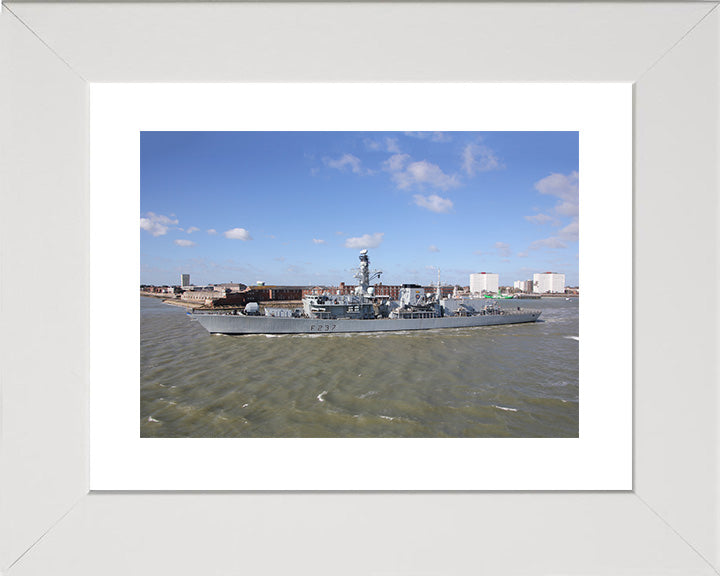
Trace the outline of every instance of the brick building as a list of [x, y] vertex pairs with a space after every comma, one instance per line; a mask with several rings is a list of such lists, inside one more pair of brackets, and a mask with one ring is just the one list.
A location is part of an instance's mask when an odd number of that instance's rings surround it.
[[261, 302], [280, 301], [301, 300], [304, 291], [302, 286], [276, 286], [259, 285], [255, 286], [250, 286], [239, 292], [232, 292], [228, 291], [221, 297], [212, 302], [212, 306], [226, 306], [230, 305], [241, 306], [250, 302]]

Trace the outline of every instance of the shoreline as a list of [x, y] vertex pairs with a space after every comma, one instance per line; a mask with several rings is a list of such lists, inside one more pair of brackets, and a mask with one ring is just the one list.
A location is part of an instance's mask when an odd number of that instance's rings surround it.
[[[167, 295], [151, 293], [141, 292], [140, 296], [150, 297], [162, 300], [166, 304], [174, 306], [192, 309], [204, 308], [212, 310], [228, 310], [241, 309], [245, 305], [207, 307], [201, 302], [184, 301], [178, 298], [167, 298]], [[295, 308], [302, 307], [302, 300], [287, 300], [285, 301], [279, 300], [277, 301], [262, 301], [257, 304], [266, 308]]]
[[182, 301], [178, 297], [177, 299], [171, 298], [167, 298], [167, 294], [159, 294], [143, 292], [139, 292], [141, 297], [148, 297], [162, 300], [163, 303], [175, 306], [187, 308], [198, 308], [203, 306], [203, 304], [195, 302]]
[[204, 307], [202, 303], [183, 301], [179, 299], [165, 299], [162, 303], [174, 306], [192, 309]]

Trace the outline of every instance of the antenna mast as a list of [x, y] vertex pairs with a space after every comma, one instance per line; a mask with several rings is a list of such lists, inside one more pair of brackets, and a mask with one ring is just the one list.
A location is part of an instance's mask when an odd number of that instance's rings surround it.
[[370, 286], [370, 281], [376, 278], [380, 278], [382, 271], [376, 271], [371, 274], [369, 267], [369, 258], [367, 253], [367, 249], [363, 249], [360, 253], [359, 259], [361, 263], [358, 271], [354, 276], [359, 282], [359, 286], [361, 289], [363, 295], [367, 294]]

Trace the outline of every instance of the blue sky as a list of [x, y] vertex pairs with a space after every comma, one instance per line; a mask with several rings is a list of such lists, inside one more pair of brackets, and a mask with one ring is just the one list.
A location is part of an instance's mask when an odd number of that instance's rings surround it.
[[439, 266], [442, 282], [468, 286], [470, 272], [498, 272], [501, 286], [532, 277], [533, 272], [552, 271], [566, 274], [566, 285], [578, 285], [578, 182], [579, 152], [577, 132], [142, 132], [141, 137], [141, 282], [145, 284], [179, 284], [180, 273], [189, 273], [194, 284], [230, 282], [302, 285], [352, 283], [360, 249], [368, 248], [372, 269], [383, 270], [382, 283], [435, 283]]

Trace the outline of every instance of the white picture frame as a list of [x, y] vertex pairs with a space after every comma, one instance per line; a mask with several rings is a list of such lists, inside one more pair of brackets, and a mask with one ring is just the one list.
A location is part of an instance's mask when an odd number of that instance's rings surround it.
[[[2, 511], [0, 523], [0, 571], [12, 575], [61, 574], [262, 573], [441, 574], [476, 572], [498, 574], [716, 574], [720, 566], [718, 465], [717, 304], [714, 292], [703, 314], [682, 314], [675, 286], [657, 271], [682, 268], [711, 276], [717, 265], [718, 52], [720, 17], [715, 2], [640, 4], [285, 4], [37, 4], [16, 2], [5, 6], [0, 17], [0, 80], [11, 89], [2, 93], [2, 252], [0, 256], [2, 307]], [[180, 81], [191, 81], [538, 81], [631, 81], [635, 83], [635, 197], [634, 480], [632, 492], [610, 493], [164, 493], [88, 493], [87, 455], [88, 237], [87, 95], [89, 82]], [[38, 287], [57, 291], [40, 306], [25, 306]], [[677, 306], [669, 331], [664, 310]]]

